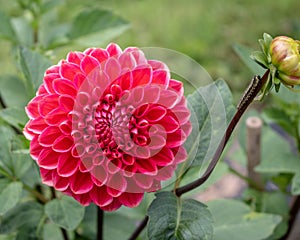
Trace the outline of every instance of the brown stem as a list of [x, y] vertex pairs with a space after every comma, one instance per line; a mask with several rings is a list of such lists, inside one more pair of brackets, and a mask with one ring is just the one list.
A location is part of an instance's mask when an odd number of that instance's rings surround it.
[[[269, 70], [267, 70], [262, 78], [256, 77], [252, 80], [251, 84], [245, 92], [237, 108], [237, 111], [234, 116], [226, 130], [226, 131], [217, 149], [213, 158], [204, 174], [198, 179], [182, 187], [175, 189], [175, 193], [179, 198], [183, 194], [192, 190], [198, 187], [204, 183], [209, 177], [213, 171], [232, 133], [235, 127], [239, 121], [244, 112], [254, 99], [255, 97], [267, 81], [269, 73]], [[135, 240], [138, 236], [146, 226], [148, 220], [148, 216], [146, 216], [137, 228], [129, 239], [130, 240]]]
[[300, 206], [300, 196], [296, 196], [293, 200], [294, 200], [290, 209], [289, 214], [289, 218], [290, 216], [288, 223], [288, 229], [284, 236], [280, 238], [280, 240], [284, 240], [288, 239], [289, 236], [291, 232], [296, 221], [298, 212], [299, 212]]
[[97, 207], [97, 240], [102, 240], [103, 238], [103, 226], [104, 214], [103, 210], [99, 207]]

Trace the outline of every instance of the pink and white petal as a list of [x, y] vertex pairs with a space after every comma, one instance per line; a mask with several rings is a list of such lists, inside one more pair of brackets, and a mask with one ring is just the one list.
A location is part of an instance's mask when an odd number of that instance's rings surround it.
[[109, 54], [108, 53], [105, 49], [100, 48], [96, 48], [94, 49], [89, 53], [87, 54], [93, 56], [95, 58], [101, 63], [104, 61], [105, 61], [109, 58]]
[[73, 63], [77, 65], [79, 65], [81, 61], [84, 56], [84, 54], [80, 52], [71, 52], [69, 53], [68, 54], [66, 60], [69, 62]]
[[108, 179], [108, 175], [107, 171], [103, 166], [99, 165], [100, 166], [95, 166], [91, 172], [91, 176], [93, 181], [95, 184], [95, 185], [99, 186], [99, 187], [104, 185], [106, 183]]
[[129, 193], [125, 192], [120, 196], [118, 198], [119, 201], [124, 205], [131, 208], [135, 207], [140, 204], [143, 199], [144, 193]]
[[169, 84], [170, 78], [170, 72], [166, 70], [154, 70], [152, 76], [152, 80], [151, 84], [155, 84], [160, 85], [161, 88], [166, 89]]
[[53, 186], [53, 181], [52, 177], [53, 173], [53, 170], [43, 169], [45, 168], [40, 167], [40, 173], [42, 181], [42, 183], [43, 183], [49, 186]]
[[61, 135], [61, 133], [58, 127], [54, 126], [50, 126], [48, 127], [42, 131], [41, 136], [40, 134], [38, 140], [40, 145], [46, 147], [52, 146], [52, 145], [57, 138]]
[[137, 65], [134, 57], [132, 53], [130, 52], [124, 52], [123, 54], [119, 55], [119, 58], [118, 59], [122, 69], [122, 71], [131, 70], [137, 66], [135, 65]]
[[68, 95], [72, 97], [75, 97], [77, 93], [76, 87], [75, 87], [74, 83], [66, 79], [57, 79], [53, 81], [53, 87], [56, 93], [60, 95]]
[[114, 58], [109, 58], [105, 63], [104, 70], [108, 77], [109, 77], [110, 81], [111, 82], [115, 80], [120, 75], [121, 71], [121, 67], [118, 61]]
[[168, 137], [166, 142], [166, 146], [171, 148], [178, 147], [184, 143], [187, 137], [184, 132], [180, 127], [179, 129], [172, 133], [168, 134]]
[[39, 166], [45, 169], [50, 170], [57, 168], [58, 162], [58, 160], [59, 154], [55, 152], [50, 148], [44, 148], [40, 153], [37, 161]]
[[38, 159], [38, 157], [40, 153], [44, 148], [44, 147], [40, 145], [38, 140], [39, 136], [37, 135], [34, 137], [33, 138], [30, 143], [30, 154], [33, 159], [37, 161]]
[[132, 88], [134, 88], [138, 86], [142, 86], [147, 85], [151, 82], [152, 78], [152, 69], [150, 68], [138, 68], [132, 71], [132, 75], [133, 81]]
[[109, 204], [109, 205], [101, 207], [102, 210], [107, 211], [114, 211], [120, 208], [122, 205], [118, 199], [116, 198], [114, 198], [112, 202], [112, 203]]
[[166, 166], [172, 164], [174, 160], [174, 156], [173, 151], [166, 147], [164, 147], [161, 151], [154, 156], [152, 157], [152, 161], [159, 166]]
[[181, 96], [183, 96], [183, 92], [184, 90], [182, 82], [172, 79], [170, 79], [168, 89], [175, 91]]
[[74, 144], [74, 143], [73, 139], [69, 136], [61, 135], [63, 136], [58, 137], [54, 142], [52, 146], [52, 149], [56, 152], [62, 153], [70, 151]]
[[58, 95], [54, 94], [50, 95], [45, 95], [39, 100], [38, 105], [38, 110], [40, 115], [44, 117], [50, 112], [57, 108], [58, 106]]
[[68, 189], [69, 185], [69, 178], [65, 178], [58, 175], [56, 171], [53, 171], [52, 175], [53, 183], [54, 188], [59, 191], [63, 191], [62, 192]]
[[158, 170], [156, 164], [156, 159], [150, 158], [146, 159], [136, 159], [136, 163], [135, 163], [137, 170], [143, 174], [152, 175], [156, 175]]
[[25, 108], [26, 113], [30, 119], [38, 118], [40, 116], [39, 109], [38, 110], [39, 103], [44, 96], [45, 95], [39, 95], [41, 96], [37, 96], [32, 99]]
[[160, 61], [154, 60], [148, 60], [148, 64], [150, 64], [153, 70], [164, 70], [169, 71], [169, 67], [168, 69], [167, 65]]
[[120, 174], [119, 173], [112, 175], [108, 180], [107, 185], [107, 189], [108, 195], [109, 193], [112, 197], [116, 197], [120, 196], [126, 189], [127, 187], [127, 183], [126, 179]]
[[116, 44], [114, 43], [110, 43], [107, 47], [106, 49], [110, 56], [110, 57], [121, 54], [122, 53], [122, 49]]
[[52, 126], [56, 126], [67, 119], [67, 113], [60, 108], [57, 108], [53, 110], [45, 116], [45, 121], [48, 125]]
[[176, 119], [172, 116], [171, 115], [167, 115], [162, 118], [164, 119], [162, 119], [157, 123], [160, 124], [164, 127], [164, 128], [167, 133], [172, 133], [179, 129], [180, 126], [178, 122], [178, 119]]
[[55, 92], [53, 88], [53, 82], [55, 79], [59, 79], [60, 77], [61, 76], [57, 73], [49, 73], [51, 74], [46, 74], [44, 77], [44, 86], [48, 93], [50, 94], [54, 94]]
[[82, 173], [79, 171], [78, 171], [71, 177], [70, 178], [70, 187], [73, 193], [76, 194], [82, 194], [87, 193], [92, 189], [94, 185], [92, 180], [91, 179], [90, 173]]
[[134, 175], [133, 178], [135, 182], [135, 184], [140, 188], [136, 188], [139, 189], [141, 191], [146, 192], [148, 188], [149, 189], [153, 184], [153, 180], [154, 180], [153, 176], [146, 175], [144, 174], [138, 173]]
[[59, 72], [61, 76], [61, 77], [69, 80], [73, 82], [74, 80], [75, 75], [80, 72], [81, 72], [79, 65], [71, 63], [65, 61], [61, 61], [60, 65]]
[[76, 171], [78, 170], [79, 162], [78, 158], [74, 158], [71, 154], [60, 154], [58, 158], [57, 172], [59, 176], [64, 177], [69, 177], [75, 174]]
[[78, 194], [72, 193], [73, 198], [77, 200], [78, 202], [84, 206], [88, 206], [91, 202], [91, 199], [89, 193], [82, 194]]
[[27, 124], [27, 129], [35, 134], [40, 134], [44, 129], [48, 127], [48, 125], [45, 121], [44, 118], [40, 117], [38, 117], [38, 118], [30, 120]]
[[97, 59], [91, 56], [87, 55], [81, 60], [80, 67], [82, 71], [83, 72], [87, 75], [94, 71], [100, 70], [100, 64]]
[[107, 193], [106, 187], [105, 186], [101, 187], [94, 186], [90, 193], [89, 192], [90, 197], [95, 204], [101, 207], [107, 206], [113, 202], [113, 197]]
[[59, 101], [59, 105], [63, 111], [68, 112], [72, 111], [74, 106], [74, 98], [68, 95], [60, 95], [58, 101]]
[[148, 110], [144, 117], [148, 122], [153, 123], [154, 123], [164, 118], [167, 113], [166, 107], [157, 105], [155, 106], [151, 106]]
[[53, 73], [59, 73], [60, 66], [58, 65], [54, 65], [50, 67], [45, 71], [45, 75]]

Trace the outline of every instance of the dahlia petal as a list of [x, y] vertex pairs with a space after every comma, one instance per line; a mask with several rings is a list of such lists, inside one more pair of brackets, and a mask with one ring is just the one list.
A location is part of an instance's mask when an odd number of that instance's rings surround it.
[[39, 136], [38, 140], [41, 146], [47, 147], [52, 146], [52, 145], [57, 138], [61, 135], [61, 133], [58, 127], [54, 126], [50, 126], [43, 130], [43, 132]]
[[69, 112], [73, 110], [74, 103], [74, 99], [68, 95], [60, 95], [58, 101], [59, 99], [59, 105], [63, 111]]
[[45, 122], [49, 125], [55, 126], [57, 125], [63, 121], [67, 118], [67, 113], [59, 108], [53, 110], [45, 116]]
[[87, 75], [91, 72], [97, 70], [95, 69], [99, 69], [100, 65], [97, 59], [91, 56], [87, 55], [85, 55], [80, 64], [80, 67], [83, 72]]
[[28, 129], [28, 125], [30, 124], [30, 119], [29, 122], [25, 126], [23, 130], [23, 133], [26, 138], [27, 139], [31, 141], [36, 135], [36, 134]]
[[92, 199], [95, 204], [101, 207], [107, 206], [113, 202], [113, 197], [107, 193], [106, 187], [98, 187], [94, 186], [92, 190], [91, 190], [89, 194], [90, 194], [90, 198]]
[[151, 138], [150, 144], [147, 146], [152, 150], [160, 150], [164, 145], [165, 147], [166, 141], [166, 136], [156, 135], [151, 135], [150, 140]]
[[123, 70], [126, 69], [130, 70], [136, 67], [136, 62], [134, 56], [133, 57], [132, 53], [128, 52], [125, 52], [119, 56], [118, 60], [120, 63], [121, 67]]
[[78, 89], [82, 86], [83, 82], [87, 79], [85, 75], [81, 73], [77, 73], [74, 77], [74, 83], [77, 89]]
[[69, 53], [68, 54], [66, 60], [69, 62], [74, 63], [78, 65], [79, 65], [81, 61], [84, 56], [84, 54], [80, 52], [71, 52]]
[[77, 200], [79, 202], [84, 206], [88, 206], [90, 204], [91, 200], [89, 193], [82, 194], [78, 194], [72, 193], [73, 198]]
[[73, 97], [76, 96], [77, 92], [77, 91], [73, 83], [70, 81], [66, 79], [57, 79], [53, 81], [53, 87], [56, 93], [62, 95], [69, 95]]
[[167, 70], [155, 70], [152, 75], [152, 79], [151, 83], [154, 84], [160, 85], [161, 87], [166, 88], [169, 84], [170, 76], [170, 72]]
[[58, 73], [50, 73], [52, 74], [48, 74], [44, 76], [44, 86], [48, 93], [50, 94], [54, 94], [55, 92], [53, 88], [53, 84], [52, 86], [54, 80], [61, 77], [60, 76]]
[[45, 122], [44, 118], [40, 117], [38, 117], [38, 118], [30, 120], [27, 125], [28, 130], [29, 130], [34, 133], [36, 134], [40, 134], [47, 126], [48, 128], [48, 126]]
[[43, 117], [45, 117], [48, 113], [52, 111], [58, 107], [58, 95], [54, 94], [50, 95], [46, 95], [42, 97], [43, 98], [39, 100], [38, 106], [39, 114]]
[[143, 199], [144, 193], [130, 193], [124, 192], [126, 193], [122, 193], [122, 195], [118, 197], [118, 200], [124, 205], [132, 208], [137, 206]]
[[152, 158], [148, 158], [150, 159], [137, 159], [136, 162], [136, 166], [139, 172], [144, 173], [142, 174], [152, 175], [156, 175], [158, 170], [156, 164], [156, 158], [155, 160]]
[[48, 93], [43, 83], [42, 86], [41, 84], [37, 91], [37, 95], [48, 94]]
[[168, 67], [167, 66], [167, 65], [160, 61], [154, 60], [148, 60], [148, 64], [150, 64], [153, 70], [165, 70], [169, 71]]
[[84, 173], [85, 172], [90, 172], [93, 168], [93, 161], [92, 157], [86, 157], [83, 159], [81, 159], [81, 161], [79, 165], [79, 171]]
[[161, 106], [154, 106], [150, 107], [146, 114], [145, 119], [149, 121], [150, 122], [156, 122], [160, 120], [165, 117], [165, 116], [167, 113], [167, 111], [165, 107]]
[[106, 49], [110, 56], [111, 57], [122, 53], [122, 51], [120, 47], [116, 44], [114, 43], [112, 43], [108, 45]]
[[110, 81], [114, 81], [119, 75], [121, 71], [121, 67], [118, 61], [114, 58], [109, 58], [105, 63], [104, 70], [105, 68], [105, 72], [108, 76], [110, 80]]
[[173, 176], [174, 172], [174, 171], [176, 168], [175, 166], [171, 165], [170, 166], [166, 166], [160, 169], [158, 173], [155, 177], [156, 180], [160, 181], [164, 181], [169, 179]]
[[59, 191], [65, 191], [69, 186], [69, 178], [66, 178], [59, 176], [54, 170], [52, 174], [53, 184], [54, 188]]
[[136, 65], [140, 66], [143, 65], [147, 65], [148, 63], [146, 58], [145, 57], [144, 53], [142, 51], [135, 47], [129, 47], [124, 50], [124, 53], [129, 53], [134, 57], [136, 64]]
[[132, 104], [134, 107], [138, 107], [143, 100], [144, 100], [143, 95], [144, 97], [144, 89], [141, 87], [137, 87], [133, 89], [132, 94], [132, 102], [133, 100]]
[[45, 75], [47, 75], [53, 73], [59, 73], [60, 69], [60, 66], [58, 65], [54, 65], [50, 67], [45, 71]]
[[97, 166], [93, 168], [91, 172], [91, 176], [93, 181], [97, 186], [101, 186], [105, 184], [106, 183], [108, 178], [108, 174], [106, 170], [103, 166]]
[[172, 133], [168, 134], [167, 143], [166, 141], [166, 146], [170, 147], [171, 148], [177, 147], [183, 144], [183, 143], [186, 139], [186, 136], [184, 132], [180, 127], [179, 129]]
[[176, 131], [180, 126], [177, 120], [178, 119], [176, 119], [170, 115], [166, 115], [168, 116], [164, 116], [163, 119], [162, 118], [160, 122], [159, 120], [159, 124], [161, 124], [164, 128], [167, 133], [171, 133]]
[[81, 194], [88, 193], [93, 187], [93, 181], [92, 181], [89, 173], [82, 173], [78, 171], [70, 178], [70, 187], [73, 193], [76, 194]]
[[173, 153], [169, 148], [165, 147], [161, 150], [161, 151], [154, 156], [152, 157], [152, 161], [155, 161], [155, 165], [156, 164], [159, 166], [165, 166], [169, 165], [173, 163], [174, 157]]
[[79, 66], [75, 64], [66, 62], [67, 61], [62, 61], [60, 65], [59, 72], [61, 76], [62, 77], [71, 81], [73, 81], [74, 78], [77, 73], [81, 72]]
[[25, 108], [26, 113], [29, 117], [31, 119], [38, 118], [40, 115], [38, 108], [39, 103], [43, 97], [43, 95], [39, 96], [37, 96], [32, 99]]
[[79, 163], [78, 159], [69, 154], [60, 154], [58, 158], [57, 172], [59, 176], [64, 177], [69, 177], [73, 175], [78, 169]]
[[172, 109], [172, 112], [176, 117], [179, 121], [181, 125], [186, 123], [188, 122], [190, 117], [190, 113], [186, 107], [184, 106], [179, 106], [181, 107], [176, 107]]
[[161, 91], [159, 101], [158, 99], [158, 104], [159, 104], [165, 107], [170, 109], [174, 107], [178, 102], [180, 99], [180, 97], [176, 92], [167, 90], [168, 91], [165, 90]]
[[153, 179], [154, 181], [153, 177], [148, 175], [142, 174], [138, 173], [140, 174], [135, 174], [133, 178], [134, 178], [136, 185], [145, 190], [150, 188], [153, 184]]
[[69, 120], [66, 120], [64, 121], [59, 124], [59, 128], [62, 133], [66, 135], [71, 135], [72, 128], [71, 123]]
[[44, 148], [44, 147], [39, 144], [39, 136], [35, 136], [35, 138], [34, 136], [30, 143], [30, 153], [31, 157], [35, 160], [37, 160], [40, 153]]
[[52, 148], [54, 151], [62, 153], [70, 151], [74, 144], [74, 143], [73, 139], [69, 136], [65, 136], [63, 135], [59, 137], [53, 142]]
[[113, 197], [117, 197], [121, 195], [126, 189], [127, 185], [127, 181], [126, 180], [122, 175], [117, 173], [117, 174], [112, 175], [108, 180], [107, 185], [107, 190], [108, 194], [109, 194]]
[[107, 51], [105, 49], [97, 48], [95, 49], [94, 49], [89, 53], [87, 54], [90, 55], [97, 59], [100, 63], [108, 59], [109, 55]]
[[124, 90], [130, 89], [132, 86], [133, 79], [132, 74], [131, 72], [126, 72], [126, 73], [121, 75], [118, 79], [118, 84], [119, 84], [121, 89]]
[[173, 90], [173, 91], [175, 90], [181, 97], [183, 94], [183, 86], [182, 82], [174, 80], [175, 79], [170, 79], [169, 84], [169, 85], [168, 89]]
[[151, 82], [152, 74], [152, 69], [150, 68], [139, 68], [132, 71], [132, 76], [134, 80], [132, 86], [132, 88], [139, 86], [141, 86], [149, 84]]
[[44, 148], [40, 153], [37, 161], [39, 166], [45, 169], [50, 170], [54, 169], [57, 167], [59, 154], [53, 151], [49, 148]]
[[118, 199], [114, 198], [112, 202], [112, 203], [109, 204], [100, 208], [103, 210], [106, 211], [114, 211], [121, 207], [121, 205], [122, 205]]
[[43, 169], [45, 168], [40, 167], [40, 173], [42, 181], [42, 183], [43, 183], [49, 186], [53, 186], [53, 181], [52, 177], [53, 173], [53, 170]]
[[187, 153], [185, 148], [181, 146], [180, 146], [178, 150], [174, 153], [173, 151], [174, 158], [175, 156], [174, 161], [175, 162], [173, 163], [178, 164], [186, 160], [187, 158]]

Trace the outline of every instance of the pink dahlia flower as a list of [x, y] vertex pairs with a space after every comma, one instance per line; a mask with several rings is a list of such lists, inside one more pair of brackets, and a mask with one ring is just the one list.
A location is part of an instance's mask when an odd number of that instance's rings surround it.
[[170, 73], [166, 65], [159, 61], [147, 60], [142, 51], [137, 48], [127, 48], [123, 52], [117, 44], [110, 44], [106, 49], [96, 48], [90, 48], [83, 52], [72, 52], [68, 54], [67, 59], [62, 61], [46, 70], [43, 83], [39, 88], [35, 97], [31, 100], [26, 108], [26, 112], [30, 119], [26, 125], [24, 131], [25, 136], [30, 140], [30, 154], [39, 166], [42, 182], [73, 197], [83, 205], [93, 202], [104, 210], [110, 211], [118, 209], [122, 205], [133, 207], [138, 205], [142, 200], [144, 193], [160, 189], [161, 181], [169, 179], [172, 175], [177, 165], [186, 159], [187, 154], [182, 145], [191, 131], [191, 126], [189, 120], [190, 115], [183, 92], [182, 83], [170, 78]]

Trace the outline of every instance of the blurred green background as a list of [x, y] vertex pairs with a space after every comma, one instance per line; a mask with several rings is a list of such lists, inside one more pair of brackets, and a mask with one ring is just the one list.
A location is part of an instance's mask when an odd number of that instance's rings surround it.
[[[87, 7], [110, 9], [131, 23], [131, 28], [115, 40], [122, 48], [133, 45], [140, 47], [162, 47], [175, 50], [188, 55], [201, 64], [211, 75], [215, 79], [220, 77], [226, 80], [236, 95], [240, 93], [250, 81], [252, 74], [241, 61], [232, 48], [233, 44], [242, 44], [254, 49], [258, 49], [258, 38], [262, 38], [262, 33], [267, 32], [273, 36], [280, 35], [286, 35], [300, 39], [300, 0], [294, 0], [210, 0], [126, 0], [84, 0], [65, 0], [59, 7], [60, 18], [62, 22], [75, 16], [78, 12]], [[0, 74], [7, 73], [12, 70], [10, 58], [11, 54], [8, 42], [1, 40], [0, 45], [1, 49], [0, 58]], [[17, 17], [18, 13], [15, 1], [0, 0], [1, 10]], [[62, 48], [57, 54], [58, 58], [64, 57], [69, 50], [82, 50], [70, 46]]]

